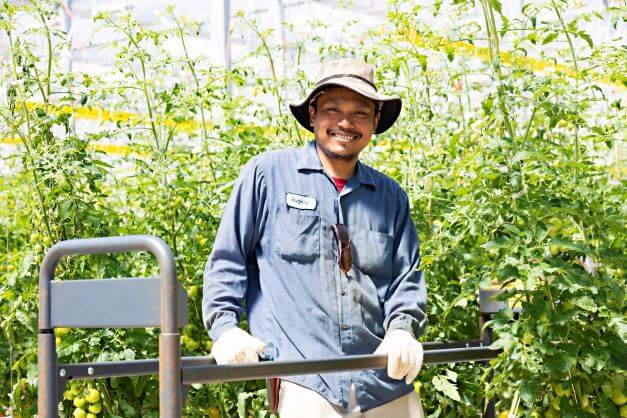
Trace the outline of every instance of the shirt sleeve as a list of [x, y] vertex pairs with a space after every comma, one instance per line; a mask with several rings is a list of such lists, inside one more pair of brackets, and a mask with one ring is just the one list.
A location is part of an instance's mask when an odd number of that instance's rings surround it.
[[236, 182], [223, 214], [213, 246], [204, 271], [202, 308], [203, 322], [211, 337], [215, 342], [226, 329], [239, 325], [240, 316], [244, 312], [242, 302], [246, 296], [247, 286], [247, 268], [262, 234], [268, 212], [266, 202], [267, 183], [256, 158], [254, 158], [245, 165]]
[[422, 273], [418, 270], [420, 262], [419, 241], [418, 235], [410, 216], [410, 210], [408, 197], [404, 191], [399, 190], [399, 210], [396, 217], [393, 253], [393, 276], [384, 300], [384, 328], [388, 331], [392, 329], [402, 329], [410, 332], [417, 338], [423, 333], [427, 325], [426, 307], [427, 297], [426, 287]]

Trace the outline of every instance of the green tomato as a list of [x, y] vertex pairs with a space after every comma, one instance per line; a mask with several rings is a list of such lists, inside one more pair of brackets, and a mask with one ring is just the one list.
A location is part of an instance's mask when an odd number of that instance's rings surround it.
[[79, 395], [82, 391], [82, 389], [80, 386], [76, 385], [72, 385], [70, 388], [70, 390], [74, 396], [75, 397]]
[[195, 329], [193, 325], [191, 323], [183, 328], [183, 335], [190, 337], [194, 337], [193, 336]]
[[97, 403], [100, 399], [100, 392], [96, 389], [90, 388], [86, 397], [86, 400], [90, 403], [94, 404]]
[[570, 388], [566, 385], [559, 383], [554, 385], [554, 390], [558, 397], [569, 397], [570, 395]]
[[569, 301], [564, 302], [563, 305], [565, 311], [569, 311], [573, 309], [574, 309], [575, 305], [574, 303], [569, 300]]
[[97, 414], [101, 412], [102, 410], [102, 404], [100, 403], [94, 403], [88, 407], [88, 411], [91, 413]]
[[614, 403], [618, 406], [623, 406], [627, 402], [627, 398], [623, 392], [619, 389], [615, 387], [612, 391], [612, 392], [610, 397]]
[[581, 404], [584, 409], [588, 408], [589, 406], [589, 397], [586, 395], [582, 395], [581, 400]]
[[555, 409], [551, 406], [545, 413], [545, 418], [558, 418], [561, 416], [560, 411], [559, 411]]
[[196, 299], [198, 295], [199, 291], [199, 290], [198, 286], [194, 285], [189, 288], [187, 292], [189, 298], [192, 299]]
[[86, 399], [82, 397], [75, 397], [73, 401], [73, 405], [77, 408], [81, 408], [85, 405], [86, 401]]
[[190, 337], [186, 337], [184, 345], [185, 344], [186, 349], [190, 351], [194, 351], [198, 349], [200, 345], [200, 343], [196, 340]]
[[76, 418], [86, 418], [86, 413], [82, 408], [78, 408], [74, 410], [73, 415]]
[[553, 256], [557, 256], [560, 252], [560, 250], [559, 246], [552, 244], [549, 247], [550, 254]]
[[68, 334], [71, 330], [72, 329], [64, 327], [54, 328], [54, 334], [57, 336], [63, 336]]
[[549, 220], [549, 222], [550, 226], [548, 230], [548, 234], [552, 237], [554, 237], [560, 233], [562, 229], [563, 225], [562, 221], [559, 219], [554, 217]]
[[97, 415], [92, 413], [87, 413], [86, 418], [97, 418]]
[[621, 418], [627, 418], [627, 405], [624, 405], [619, 408], [619, 413]]

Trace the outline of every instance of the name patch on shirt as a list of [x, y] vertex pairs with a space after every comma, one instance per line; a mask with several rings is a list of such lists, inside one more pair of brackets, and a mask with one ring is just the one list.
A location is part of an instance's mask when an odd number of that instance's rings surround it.
[[317, 202], [314, 197], [304, 196], [296, 194], [291, 193], [287, 193], [286, 198], [286, 204], [290, 207], [297, 208], [295, 209], [314, 210], [316, 207]]

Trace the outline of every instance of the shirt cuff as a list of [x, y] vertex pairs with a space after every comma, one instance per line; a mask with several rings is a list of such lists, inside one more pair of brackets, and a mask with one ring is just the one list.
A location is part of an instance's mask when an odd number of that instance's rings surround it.
[[238, 322], [236, 318], [235, 314], [225, 314], [215, 320], [212, 325], [211, 329], [209, 332], [210, 337], [213, 342], [217, 341], [222, 334], [229, 329], [234, 327], [238, 327]]
[[419, 321], [415, 318], [408, 315], [398, 315], [389, 321], [386, 332], [395, 329], [400, 329], [408, 332], [413, 335], [414, 338], [418, 338], [424, 331], [426, 327], [426, 317], [424, 321]]

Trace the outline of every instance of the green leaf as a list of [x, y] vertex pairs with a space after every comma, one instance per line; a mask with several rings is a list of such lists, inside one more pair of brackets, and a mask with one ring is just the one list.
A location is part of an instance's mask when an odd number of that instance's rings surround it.
[[435, 388], [446, 396], [456, 401], [460, 401], [460, 396], [458, 392], [457, 386], [441, 376], [436, 375], [432, 378], [432, 382]]
[[545, 38], [544, 39], [542, 43], [544, 45], [548, 44], [552, 42], [557, 38], [558, 34], [559, 33], [553, 32], [552, 32]]
[[488, 249], [493, 249], [508, 248], [510, 245], [510, 240], [505, 237], [502, 236], [490, 241], [489, 241], [483, 245], [483, 248]]
[[557, 353], [547, 357], [544, 363], [544, 367], [548, 370], [552, 372], [566, 372], [570, 370], [576, 362], [576, 357], [570, 355], [566, 353]]
[[597, 310], [597, 306], [592, 299], [588, 296], [584, 296], [579, 298], [575, 299], [574, 303], [579, 307], [587, 311], [592, 312], [596, 312]]
[[536, 379], [525, 379], [522, 384], [521, 391], [521, 396], [524, 402], [528, 404], [532, 404], [537, 398], [540, 388], [540, 382]]
[[587, 43], [590, 48], [593, 48], [593, 42], [590, 36], [590, 35], [583, 31], [579, 31], [578, 33], [577, 31], [577, 35]]
[[120, 398], [119, 403], [125, 417], [132, 417], [137, 416], [137, 412], [135, 408], [129, 403], [126, 401]]
[[237, 399], [237, 408], [238, 416], [241, 418], [247, 418], [247, 413], [246, 415], [247, 409], [248, 399], [252, 397], [254, 393], [243, 392], [238, 394]]
[[447, 379], [451, 381], [452, 382], [456, 382], [457, 380], [457, 373], [450, 369], [447, 369], [446, 372]]
[[425, 55], [421, 54], [417, 56], [422, 70], [424, 73], [427, 69], [427, 58]]
[[502, 13], [502, 6], [500, 0], [490, 0], [490, 3], [493, 8], [500, 14]]

